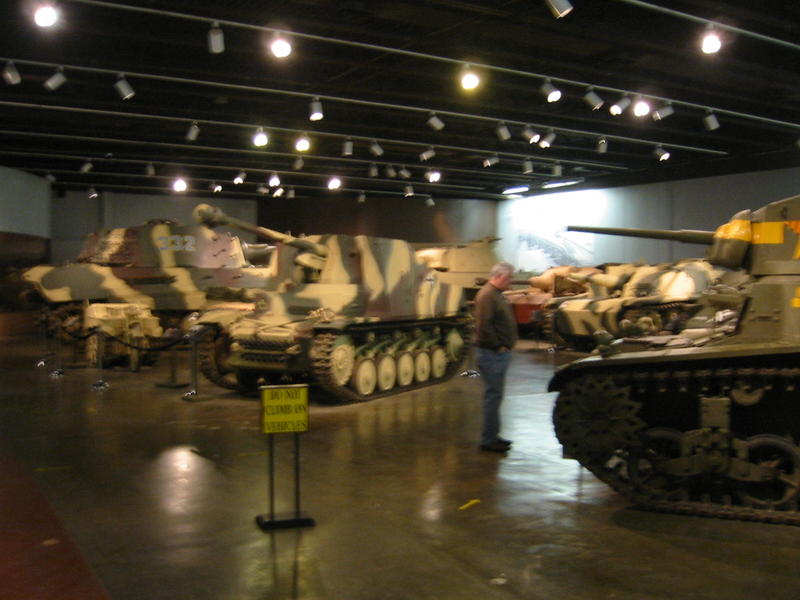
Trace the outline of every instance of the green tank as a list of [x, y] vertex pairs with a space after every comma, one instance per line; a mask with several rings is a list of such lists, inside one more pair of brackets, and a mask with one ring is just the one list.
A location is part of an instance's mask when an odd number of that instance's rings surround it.
[[332, 234], [295, 237], [228, 217], [217, 208], [200, 204], [195, 210], [195, 219], [209, 227], [229, 226], [254, 233], [276, 245], [270, 261], [270, 279], [263, 289], [246, 293], [251, 304], [221, 306], [205, 311], [196, 322], [210, 331], [200, 339], [201, 370], [208, 379], [224, 387], [250, 391], [262, 383], [305, 381], [318, 385], [336, 398], [348, 401], [370, 399], [444, 381], [456, 373], [467, 353], [471, 322], [462, 286], [444, 283], [405, 240]]
[[266, 253], [265, 247], [256, 245], [249, 248], [236, 237], [226, 233], [219, 233], [201, 225], [181, 225], [174, 221], [155, 220], [139, 226], [103, 230], [89, 235], [76, 261], [62, 266], [39, 265], [25, 271], [22, 277], [32, 288], [29, 297], [42, 306], [48, 330], [52, 332], [63, 326], [77, 334], [81, 332], [85, 304], [101, 302], [126, 303], [147, 308], [160, 318], [164, 326], [175, 326], [189, 313], [207, 308], [211, 298], [229, 289], [264, 287], [269, 277], [267, 267], [254, 267], [247, 257], [246, 251], [258, 257]]
[[[565, 456], [575, 459], [602, 480], [639, 505], [656, 510], [698, 515], [799, 524], [798, 497], [800, 490], [800, 390], [800, 195], [752, 211], [742, 211], [714, 232], [691, 232], [696, 241], [711, 244], [707, 262], [730, 269], [743, 267], [751, 277], [737, 288], [717, 290], [722, 306], [741, 298], [741, 313], [733, 330], [722, 336], [667, 336], [662, 345], [645, 351], [612, 353], [575, 361], [556, 371], [548, 390], [558, 392], [552, 419]], [[635, 236], [683, 239], [681, 232], [634, 231]], [[595, 232], [629, 235], [631, 230], [600, 230]], [[714, 294], [708, 294], [709, 305], [714, 305]]]

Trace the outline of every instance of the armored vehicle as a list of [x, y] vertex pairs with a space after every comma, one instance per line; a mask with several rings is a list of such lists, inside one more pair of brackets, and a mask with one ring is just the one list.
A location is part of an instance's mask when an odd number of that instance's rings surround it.
[[[172, 326], [189, 312], [207, 308], [209, 292], [232, 288], [263, 287], [268, 278], [268, 268], [251, 266], [245, 256], [243, 245], [238, 238], [227, 233], [218, 233], [200, 225], [180, 225], [173, 221], [155, 220], [139, 226], [104, 230], [89, 235], [82, 251], [75, 262], [62, 266], [38, 265], [26, 271], [22, 276], [33, 288], [35, 299], [43, 305], [48, 330], [54, 332], [61, 326], [80, 334], [84, 303], [98, 302], [129, 303], [149, 308], [161, 319], [164, 326]], [[254, 249], [260, 254], [265, 253], [262, 246]]]
[[195, 210], [196, 219], [210, 227], [226, 225], [254, 233], [277, 244], [270, 263], [270, 279], [265, 289], [247, 294], [253, 304], [219, 306], [203, 313], [197, 323], [213, 332], [201, 337], [201, 368], [206, 377], [217, 384], [246, 391], [256, 388], [259, 382], [311, 381], [341, 400], [362, 400], [436, 383], [453, 375], [466, 355], [471, 323], [462, 287], [441, 282], [437, 273], [419, 259], [407, 241], [358, 235], [318, 235], [295, 237], [228, 217], [215, 207], [200, 204]]
[[[552, 413], [556, 432], [566, 457], [574, 458], [609, 485], [640, 505], [662, 511], [799, 524], [798, 497], [800, 490], [800, 300], [800, 195], [750, 211], [741, 211], [714, 232], [695, 232], [697, 239], [711, 245], [707, 261], [726, 268], [744, 267], [752, 279], [736, 289], [719, 290], [721, 303], [740, 295], [742, 309], [735, 330], [729, 335], [666, 344], [660, 349], [612, 354], [575, 361], [558, 370], [548, 388], [559, 393]], [[661, 231], [661, 239], [680, 239], [681, 233]]]
[[494, 244], [500, 238], [490, 237], [462, 244], [456, 244], [428, 246], [417, 249], [417, 257], [423, 261], [428, 267], [439, 272], [439, 280], [443, 283], [458, 285], [464, 288], [469, 300], [473, 300], [482, 284], [478, 280], [486, 278], [493, 265], [501, 261], [495, 250]]

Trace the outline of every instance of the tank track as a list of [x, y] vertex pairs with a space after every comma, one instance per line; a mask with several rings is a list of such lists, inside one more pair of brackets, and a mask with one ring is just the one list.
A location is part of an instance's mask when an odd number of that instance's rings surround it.
[[[238, 390], [239, 386], [234, 373], [232, 371], [224, 372], [220, 363], [219, 352], [224, 351], [221, 347], [226, 347], [229, 343], [227, 339], [227, 335], [214, 328], [210, 328], [203, 333], [197, 341], [198, 347], [199, 370], [208, 380], [225, 389]], [[220, 339], [222, 335], [226, 339]]]
[[[597, 477], [642, 508], [659, 512], [800, 526], [799, 493], [777, 506], [767, 500], [764, 508], [740, 499], [746, 495], [746, 483], [711, 473], [700, 473], [704, 479], [699, 488], [687, 479], [666, 493], [640, 484], [634, 475], [643, 452], [642, 435], [651, 428], [667, 428], [680, 433], [698, 428], [698, 414], [687, 416], [687, 407], [698, 407], [700, 398], [735, 395], [739, 389], [745, 394], [744, 402], [731, 402], [731, 434], [738, 438], [766, 433], [781, 439], [795, 457], [800, 457], [800, 450], [797, 446], [800, 419], [785, 409], [796, 403], [800, 382], [799, 354], [684, 361], [667, 371], [657, 363], [589, 368], [577, 373], [562, 386], [553, 414], [555, 429], [567, 457], [576, 459]], [[800, 462], [795, 460], [793, 486], [800, 486]], [[775, 481], [791, 480], [776, 468]], [[737, 426], [746, 427], [751, 420], [758, 422], [748, 431], [737, 431]], [[737, 411], [750, 415], [736, 417]]]
[[334, 332], [320, 333], [314, 336], [311, 352], [312, 359], [312, 375], [317, 385], [337, 399], [349, 402], [361, 402], [421, 388], [443, 382], [455, 375], [463, 364], [469, 352], [472, 328], [471, 319], [460, 319], [456, 321], [441, 321], [441, 325], [456, 325], [464, 343], [457, 358], [448, 365], [444, 375], [436, 379], [432, 378], [424, 382], [415, 382], [405, 386], [397, 386], [385, 391], [377, 390], [373, 393], [365, 396], [348, 386], [339, 384], [333, 379], [331, 369], [331, 352], [335, 341], [338, 336], [354, 330], [361, 332], [368, 330], [391, 330], [396, 328], [398, 324], [381, 324], [375, 327], [363, 326], [342, 329]]

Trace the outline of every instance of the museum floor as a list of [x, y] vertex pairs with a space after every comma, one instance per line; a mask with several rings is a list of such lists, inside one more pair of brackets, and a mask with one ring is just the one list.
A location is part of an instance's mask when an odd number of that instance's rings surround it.
[[[507, 457], [477, 451], [481, 380], [464, 377], [424, 390], [359, 404], [332, 406], [311, 402], [311, 430], [301, 436], [302, 510], [317, 521], [315, 527], [264, 533], [254, 525], [254, 516], [267, 511], [267, 441], [259, 432], [259, 403], [201, 382], [196, 401], [182, 400], [183, 391], [154, 385], [167, 379], [167, 360], [137, 375], [119, 369], [102, 373], [109, 389], [94, 392], [98, 370], [66, 368], [62, 377], [54, 377], [55, 361], [35, 367], [44, 350], [34, 336], [3, 337], [0, 354], [0, 598], [31, 600], [109, 598], [116, 600], [249, 599], [424, 600], [504, 598], [590, 600], [726, 599], [797, 599], [800, 595], [800, 528], [649, 513], [634, 509], [574, 462], [561, 459], [549, 416], [554, 395], [544, 392], [555, 360], [568, 360], [524, 341], [515, 352], [504, 407], [504, 435], [515, 441]], [[292, 436], [277, 436], [276, 447], [278, 510], [292, 509]]]

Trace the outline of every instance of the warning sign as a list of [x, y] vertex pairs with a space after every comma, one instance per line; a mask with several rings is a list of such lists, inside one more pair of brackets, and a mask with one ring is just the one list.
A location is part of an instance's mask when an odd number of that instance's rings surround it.
[[303, 432], [308, 430], [308, 386], [304, 384], [282, 386], [261, 386], [262, 414], [262, 432], [267, 434], [282, 433]]

